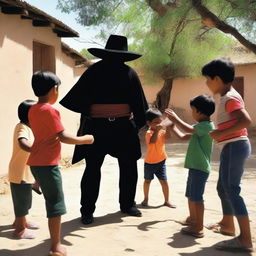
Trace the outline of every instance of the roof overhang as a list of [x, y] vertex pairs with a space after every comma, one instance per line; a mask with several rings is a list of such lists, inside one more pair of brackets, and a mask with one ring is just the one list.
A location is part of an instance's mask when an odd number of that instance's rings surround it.
[[57, 34], [58, 37], [79, 37], [79, 33], [69, 27], [65, 24], [51, 16], [39, 9], [29, 4], [24, 1], [18, 0], [0, 0], [0, 2], [1, 12], [7, 15], [20, 15], [21, 19], [28, 19], [32, 20], [32, 25], [38, 27], [51, 27], [53, 32]]

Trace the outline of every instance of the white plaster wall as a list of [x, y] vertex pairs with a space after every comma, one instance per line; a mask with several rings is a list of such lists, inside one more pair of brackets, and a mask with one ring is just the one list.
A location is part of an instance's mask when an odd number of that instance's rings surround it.
[[[18, 105], [25, 99], [37, 99], [34, 95], [31, 86], [31, 79], [33, 72], [33, 41], [35, 41], [55, 47], [56, 65], [56, 74], [61, 78], [62, 82], [60, 89], [60, 98], [68, 91], [77, 79], [77, 71], [74, 75], [74, 60], [62, 53], [61, 46], [61, 39], [54, 33], [50, 27], [32, 27], [32, 20], [22, 20], [19, 15], [7, 15], [0, 13], [0, 97], [0, 118], [1, 122], [0, 145], [1, 154], [0, 169], [0, 175], [7, 173], [8, 169], [8, 165], [12, 151], [12, 139], [14, 127], [18, 121], [17, 112]], [[77, 126], [77, 116], [69, 114], [65, 109], [61, 108], [59, 104], [55, 104], [55, 107], [60, 110], [63, 118], [63, 123], [67, 126], [67, 130], [71, 133], [75, 133]], [[72, 146], [64, 146], [63, 151], [63, 155], [71, 155], [73, 150]]]

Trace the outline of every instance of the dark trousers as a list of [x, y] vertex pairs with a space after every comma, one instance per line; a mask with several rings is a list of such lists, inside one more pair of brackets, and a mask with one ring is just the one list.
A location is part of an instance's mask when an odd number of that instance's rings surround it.
[[[86, 158], [86, 166], [81, 182], [81, 207], [80, 211], [82, 216], [94, 214], [93, 213], [96, 207], [95, 205], [99, 194], [100, 183], [101, 177], [101, 167], [104, 161], [105, 155], [96, 155], [96, 154]], [[137, 174], [137, 160], [130, 159], [127, 157], [123, 158], [118, 158], [119, 169], [120, 173], [119, 186], [119, 201], [121, 210], [126, 210], [133, 206], [135, 202], [134, 200], [135, 198], [136, 188], [138, 175]]]

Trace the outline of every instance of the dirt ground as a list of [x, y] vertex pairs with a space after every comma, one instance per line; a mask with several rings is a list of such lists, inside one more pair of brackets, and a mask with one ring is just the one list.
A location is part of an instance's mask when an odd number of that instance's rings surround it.
[[[181, 255], [206, 256], [223, 256], [233, 255], [233, 252], [226, 252], [214, 250], [214, 244], [230, 238], [205, 229], [205, 237], [200, 239], [194, 238], [180, 234], [181, 225], [175, 222], [186, 217], [188, 212], [187, 207], [187, 201], [184, 195], [187, 174], [187, 170], [182, 167], [187, 144], [173, 141], [167, 145], [168, 156], [167, 169], [171, 201], [178, 206], [175, 210], [162, 206], [163, 198], [160, 185], [157, 180], [153, 180], [150, 191], [150, 207], [146, 208], [141, 207], [140, 204], [143, 199], [143, 159], [138, 160], [139, 175], [136, 198], [137, 203], [143, 214], [141, 218], [126, 216], [119, 211], [118, 196], [118, 168], [116, 159], [107, 156], [102, 167], [102, 174], [100, 194], [95, 213], [95, 223], [85, 226], [80, 223], [79, 203], [80, 199], [80, 180], [83, 173], [84, 165], [80, 165], [69, 168], [63, 168], [62, 174], [65, 197], [68, 213], [62, 218], [62, 232], [63, 242], [67, 248], [69, 256], [140, 256], [144, 255], [153, 256]], [[16, 240], [12, 238], [12, 230], [13, 212], [10, 193], [0, 194], [0, 256], [47, 256], [49, 245], [49, 237], [43, 197], [37, 194], [33, 194], [33, 205], [29, 217], [31, 221], [36, 222], [40, 225], [40, 229], [35, 231], [36, 239], [32, 240]], [[256, 249], [256, 198], [255, 194], [256, 166], [256, 140], [254, 135], [252, 139], [253, 149], [252, 155], [246, 164], [246, 168], [242, 182], [242, 194], [247, 205], [250, 216], [254, 246]], [[215, 147], [212, 164], [213, 168], [206, 186], [205, 197], [205, 224], [218, 221], [222, 216], [220, 202], [216, 190], [216, 183], [218, 176], [218, 160], [219, 150]], [[256, 255], [252, 254], [239, 252], [234, 255]]]

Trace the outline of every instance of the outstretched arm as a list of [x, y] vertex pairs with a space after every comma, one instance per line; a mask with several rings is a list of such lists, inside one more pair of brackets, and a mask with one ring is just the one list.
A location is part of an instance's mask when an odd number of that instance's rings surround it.
[[166, 109], [165, 112], [166, 113], [168, 118], [176, 125], [180, 127], [181, 129], [187, 133], [194, 134], [195, 132], [195, 130], [192, 125], [189, 124], [180, 119], [175, 112], [171, 109]]
[[189, 140], [191, 136], [191, 134], [189, 133], [184, 133], [178, 129], [178, 127], [174, 125], [172, 128], [172, 131], [175, 135], [176, 136], [180, 139], [183, 140]]
[[59, 133], [58, 132], [58, 136], [61, 142], [67, 144], [73, 144], [77, 145], [88, 144], [92, 144], [94, 141], [94, 137], [91, 135], [78, 136], [74, 136], [69, 134], [64, 131], [63, 131]]

